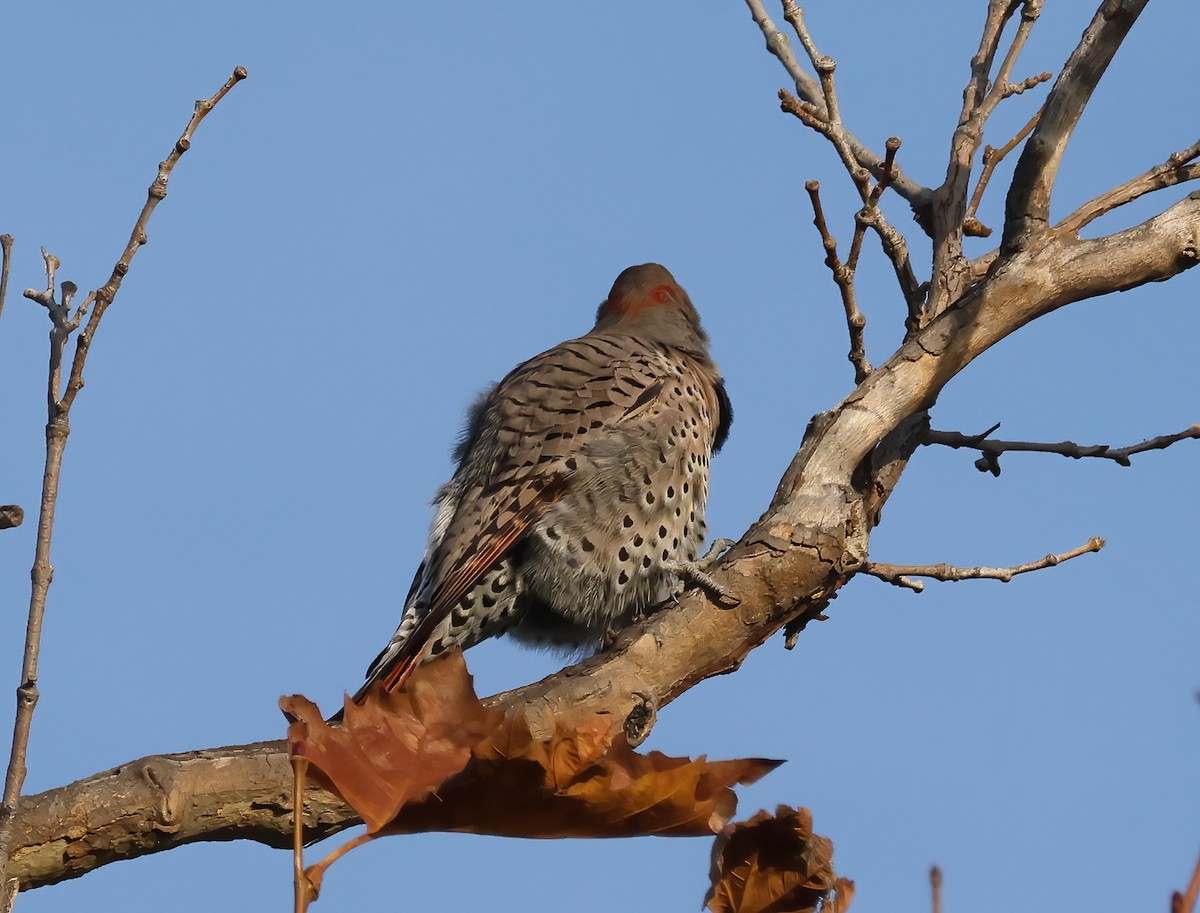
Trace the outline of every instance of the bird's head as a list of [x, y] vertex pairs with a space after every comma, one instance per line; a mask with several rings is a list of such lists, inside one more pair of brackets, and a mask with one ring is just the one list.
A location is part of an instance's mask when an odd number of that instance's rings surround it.
[[698, 341], [704, 346], [709, 340], [701, 327], [699, 315], [687, 294], [665, 267], [655, 262], [628, 267], [617, 277], [608, 296], [598, 309], [595, 330], [623, 330], [685, 347], [688, 342]]

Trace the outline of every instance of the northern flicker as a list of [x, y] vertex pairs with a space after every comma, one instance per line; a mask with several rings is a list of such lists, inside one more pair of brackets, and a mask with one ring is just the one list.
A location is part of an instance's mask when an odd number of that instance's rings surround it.
[[505, 632], [527, 642], [596, 649], [622, 627], [693, 582], [709, 583], [696, 558], [704, 533], [710, 456], [724, 444], [732, 418], [731, 407], [698, 314], [689, 297], [663, 266], [651, 263], [628, 268], [618, 276], [590, 331], [523, 362], [479, 399], [470, 410], [453, 477], [437, 493], [427, 548], [406, 600], [402, 619], [393, 638], [372, 664], [355, 701], [378, 679], [391, 691], [412, 667], [455, 644], [463, 648]]

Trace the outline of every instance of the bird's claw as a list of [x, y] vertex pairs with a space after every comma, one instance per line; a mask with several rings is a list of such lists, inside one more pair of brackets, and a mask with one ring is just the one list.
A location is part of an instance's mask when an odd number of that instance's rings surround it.
[[736, 545], [736, 541], [731, 539], [722, 537], [714, 540], [707, 551], [694, 562], [704, 571], [709, 571], [729, 549]]
[[667, 571], [676, 574], [685, 585], [695, 586], [703, 590], [719, 605], [724, 608], [733, 608], [740, 604], [740, 600], [734, 596], [723, 586], [715, 581], [708, 573], [728, 548], [735, 544], [733, 540], [722, 538], [714, 541], [707, 552], [698, 559], [689, 562], [679, 561], [665, 564]]

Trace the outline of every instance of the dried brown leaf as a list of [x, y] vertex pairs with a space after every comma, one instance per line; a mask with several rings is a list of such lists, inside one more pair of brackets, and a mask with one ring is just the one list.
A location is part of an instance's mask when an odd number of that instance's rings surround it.
[[808, 913], [819, 910], [841, 912], [848, 908], [853, 892], [853, 882], [837, 877], [832, 865], [832, 842], [812, 832], [811, 813], [806, 809], [794, 809], [781, 804], [773, 815], [763, 810], [750, 819], [727, 828], [716, 840], [713, 851], [712, 882], [705, 904], [714, 913]]
[[485, 708], [476, 696], [461, 653], [456, 651], [437, 661], [423, 664], [412, 674], [405, 689], [389, 693], [379, 689], [370, 692], [361, 706], [347, 700], [343, 725], [329, 725], [314, 703], [299, 695], [281, 698], [280, 707], [291, 722], [288, 732], [289, 752], [310, 760], [309, 778], [339, 795], [362, 816], [372, 834], [393, 820], [404, 804], [431, 793], [469, 762], [472, 748], [501, 722], [503, 713]]
[[415, 669], [404, 688], [388, 694], [380, 689], [370, 692], [361, 706], [347, 700], [343, 725], [329, 725], [313, 703], [300, 695], [281, 699], [280, 706], [291, 722], [288, 735], [291, 756], [307, 760], [307, 777], [337, 793], [363, 817], [369, 832], [345, 844], [317, 864], [298, 870], [305, 902], [316, 897], [326, 868], [349, 850], [381, 835], [439, 830], [526, 837], [613, 837], [652, 834], [679, 836], [708, 835], [723, 829], [737, 805], [732, 785], [754, 782], [781, 762], [756, 759], [711, 762], [635, 752], [611, 717], [600, 716], [572, 731], [556, 725], [549, 740], [532, 735], [522, 707], [506, 713], [486, 709], [476, 698], [460, 652]]
[[408, 833], [437, 830], [524, 837], [616, 837], [642, 835], [697, 836], [715, 833], [723, 827], [737, 806], [732, 786], [756, 781], [781, 762], [757, 759], [712, 762], [669, 757], [657, 752], [642, 755], [631, 749], [623, 733], [609, 717], [600, 717], [573, 732], [557, 727], [550, 741], [538, 740], [531, 735], [523, 714], [517, 709], [472, 751], [472, 761], [433, 797], [417, 802], [402, 810], [387, 832]]

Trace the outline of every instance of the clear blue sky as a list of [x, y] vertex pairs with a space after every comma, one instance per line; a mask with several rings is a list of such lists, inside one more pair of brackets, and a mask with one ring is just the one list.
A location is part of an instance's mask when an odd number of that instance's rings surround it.
[[[306, 4], [287, 9], [219, 0], [199, 8], [134, 0], [121, 4], [17, 4], [4, 12], [0, 227], [18, 238], [10, 296], [0, 324], [0, 500], [35, 508], [40, 477], [47, 318], [18, 291], [41, 280], [40, 243], [63, 259], [61, 276], [89, 289], [107, 278], [155, 171], [200, 96], [208, 96], [238, 63], [251, 73], [202, 127], [96, 340], [66, 459], [28, 788], [39, 791], [144, 755], [283, 736], [277, 696], [298, 691], [332, 707], [393, 630], [465, 404], [518, 361], [589, 328], [594, 308], [624, 265], [656, 259], [672, 268], [703, 314], [738, 413], [731, 440], [713, 467], [710, 529], [736, 538], [760, 513], [814, 412], [831, 407], [852, 388], [840, 307], [812, 227], [802, 181], [821, 178], [835, 234], [848, 242], [852, 209], [846, 181], [827, 146], [777, 109], [774, 93], [785, 81], [742, 3]], [[780, 802], [812, 807], [818, 831], [833, 838], [840, 872], [857, 881], [859, 913], [926, 910], [928, 865], [944, 867], [946, 910], [1006, 913], [1013, 908], [1164, 911], [1199, 849], [1200, 621], [1195, 609], [1198, 445], [1186, 443], [1123, 468], [1050, 456], [1010, 455], [999, 480], [976, 472], [968, 453], [920, 452], [871, 543], [875, 561], [1013, 564], [1106, 535], [1106, 551], [1011, 583], [933, 584], [919, 597], [868, 578], [854, 581], [790, 654], [775, 639], [732, 675], [698, 687], [662, 714], [649, 746], [678, 754], [787, 757], [789, 763], [743, 794], [741, 816]], [[1000, 420], [1008, 437], [1126, 444], [1195, 423], [1199, 271], [1169, 283], [1066, 308], [1004, 342], [949, 386], [934, 412], [936, 426], [977, 432]], [[696, 910], [706, 889], [708, 841], [527, 842], [440, 835], [382, 840], [333, 867], [317, 909]], [[808, 17], [822, 49], [838, 59], [844, 115], [855, 132], [876, 147], [899, 133], [904, 167], [925, 184], [938, 183], [985, 4], [814, 4]], [[1103, 81], [1068, 153], [1054, 203], [1058, 214], [1196, 140], [1194, 2], [1155, 0]], [[280, 909], [291, 901], [288, 854], [240, 842], [199, 845], [115, 866], [20, 899], [21, 911]], [[17, 678], [34, 522], [0, 535], [0, 709], [7, 720]], [[901, 335], [902, 305], [870, 242], [860, 289], [872, 359], [882, 360]], [[1091, 15], [1092, 4], [1050, 3], [1018, 70], [1057, 70]], [[469, 654], [482, 693], [542, 676], [555, 661], [499, 642]], [[987, 140], [1005, 142], [1044, 97], [1044, 88], [1005, 103]], [[1142, 219], [1188, 192], [1177, 187], [1094, 227], [1098, 232]], [[910, 229], [904, 205], [890, 201], [895, 223]], [[916, 230], [907, 231], [921, 264], [928, 253]], [[982, 213], [995, 225], [1000, 191]]]

